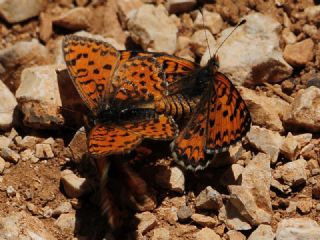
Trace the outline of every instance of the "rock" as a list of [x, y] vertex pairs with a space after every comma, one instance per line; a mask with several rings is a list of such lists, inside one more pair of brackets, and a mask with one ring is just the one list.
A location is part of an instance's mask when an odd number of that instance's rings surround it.
[[14, 118], [14, 111], [17, 105], [17, 102], [15, 97], [5, 84], [0, 80], [0, 129], [5, 130], [9, 129], [12, 126]]
[[204, 54], [209, 44], [209, 46], [213, 45], [216, 41], [212, 34], [209, 33], [208, 30], [204, 29], [200, 29], [196, 31], [195, 31], [193, 35], [192, 34], [191, 39], [187, 38], [189, 42], [190, 46], [190, 47], [195, 54], [200, 57], [201, 56]]
[[219, 13], [215, 12], [212, 12], [208, 11], [204, 8], [203, 7], [202, 14], [198, 10], [196, 18], [194, 21], [194, 27], [197, 29], [201, 29], [205, 28], [209, 29], [212, 34], [219, 34], [217, 33], [221, 32], [223, 25], [223, 20]]
[[157, 225], [157, 221], [156, 216], [149, 212], [142, 212], [144, 213], [139, 213], [134, 216], [139, 220], [139, 222], [137, 228], [138, 235], [139, 234], [143, 235], [145, 234], [152, 229]]
[[15, 197], [17, 193], [13, 186], [8, 186], [6, 190], [7, 196], [10, 198]]
[[284, 140], [280, 148], [280, 153], [284, 155], [288, 160], [292, 161], [296, 160], [297, 157], [299, 153], [299, 144], [295, 137], [289, 132], [287, 136]]
[[58, 219], [54, 222], [54, 225], [61, 229], [63, 232], [72, 234], [76, 232], [76, 218], [75, 213], [67, 213], [65, 214], [61, 214]]
[[0, 156], [5, 160], [13, 163], [17, 163], [20, 159], [20, 155], [16, 152], [14, 150], [10, 150], [12, 149], [5, 147], [7, 148], [2, 148], [0, 152]]
[[91, 188], [88, 182], [85, 178], [81, 178], [75, 175], [72, 171], [69, 170], [65, 170], [61, 172], [61, 182], [63, 186], [65, 192], [68, 197], [73, 198], [77, 198], [88, 192], [90, 189]]
[[268, 97], [264, 95], [259, 95], [254, 91], [244, 87], [240, 87], [239, 90], [242, 97], [244, 99], [249, 110], [252, 118], [253, 124], [261, 126], [269, 129], [275, 131], [283, 132], [284, 130], [281, 119], [283, 115], [289, 108], [289, 104], [283, 100], [273, 97]]
[[53, 211], [49, 206], [45, 206], [45, 207], [41, 209], [41, 215], [45, 218], [51, 218], [52, 216]]
[[[169, 18], [167, 13], [164, 7], [160, 5], [156, 7], [152, 5], [146, 4], [137, 10], [135, 14], [129, 18], [128, 25], [128, 29], [133, 40], [142, 46], [144, 50], [151, 51], [161, 52], [165, 52], [169, 54], [173, 54], [176, 49], [177, 34], [178, 30], [175, 24], [171, 18]], [[167, 26], [164, 29], [163, 26]]]
[[304, 13], [305, 13], [307, 17], [310, 22], [319, 23], [320, 21], [320, 6], [318, 5], [314, 6], [308, 7], [304, 9]]
[[37, 128], [52, 128], [63, 124], [64, 120], [60, 113], [60, 109], [62, 105], [58, 86], [56, 70], [59, 67], [55, 65], [49, 65], [45, 66], [38, 66], [24, 69], [21, 75], [21, 84], [17, 90], [16, 96], [21, 106], [21, 109], [24, 114], [24, 118], [23, 121], [26, 126]]
[[282, 184], [278, 181], [276, 179], [272, 178], [271, 182], [271, 186], [279, 191], [283, 193], [288, 194], [292, 191], [290, 187], [286, 185]]
[[279, 222], [277, 228], [276, 235], [276, 239], [279, 240], [301, 240], [299, 239], [308, 240], [314, 240], [319, 238], [320, 234], [320, 226], [318, 225], [316, 221], [312, 220], [309, 218], [291, 218], [287, 219], [284, 219]]
[[39, 31], [39, 35], [40, 39], [44, 42], [47, 42], [50, 38], [53, 33], [52, 25], [52, 21], [51, 16], [45, 13], [41, 13], [40, 16], [39, 20], [40, 22]]
[[231, 230], [226, 233], [226, 234], [228, 238], [228, 240], [246, 240], [246, 237], [240, 232], [235, 230]]
[[81, 127], [76, 133], [70, 142], [68, 146], [73, 157], [72, 160], [77, 163], [80, 163], [84, 156], [86, 155], [87, 151], [87, 142], [86, 133], [84, 127]]
[[83, 30], [89, 28], [91, 23], [92, 13], [90, 9], [81, 7], [77, 7], [70, 10], [55, 19], [53, 19], [53, 24], [60, 27], [75, 31], [78, 30]]
[[47, 231], [45, 226], [42, 221], [35, 217], [29, 216], [26, 212], [22, 211], [21, 212], [8, 214], [4, 217], [0, 218], [0, 239], [14, 240], [17, 239], [34, 239], [57, 240], [49, 231]]
[[294, 44], [288, 45], [287, 44], [284, 50], [284, 58], [290, 65], [295, 66], [297, 67], [306, 65], [309, 62], [313, 59], [314, 55], [314, 42], [310, 39], [306, 39], [302, 41]]
[[279, 152], [283, 142], [283, 137], [281, 137], [279, 133], [263, 128], [258, 127], [256, 126], [252, 126], [246, 137], [246, 138], [250, 144], [251, 145], [258, 150], [268, 154], [271, 156], [271, 163], [276, 163], [278, 158]]
[[40, 159], [49, 159], [54, 157], [54, 154], [50, 145], [51, 144], [45, 144], [41, 143], [43, 144], [36, 144], [35, 148], [36, 146], [35, 157], [36, 157]]
[[30, 0], [26, 1], [16, 0], [2, 0], [0, 3], [0, 13], [1, 17], [11, 24], [14, 23], [22, 22], [23, 21], [39, 15], [45, 3], [45, 0]]
[[304, 33], [305, 33], [314, 40], [317, 41], [319, 41], [320, 39], [320, 34], [316, 26], [314, 25], [305, 24], [302, 29]]
[[316, 78], [313, 78], [309, 80], [308, 80], [307, 84], [307, 88], [311, 87], [312, 86], [319, 88], [320, 88], [320, 76], [319, 78], [315, 77]]
[[220, 193], [215, 190], [210, 186], [207, 186], [204, 190], [200, 192], [196, 199], [196, 207], [199, 209], [215, 210], [219, 210], [223, 205], [222, 197]]
[[175, 207], [169, 207], [171, 208], [165, 207], [160, 207], [162, 208], [158, 208], [158, 216], [161, 218], [166, 220], [170, 225], [174, 225], [178, 221], [177, 212], [177, 208]]
[[234, 184], [232, 185], [235, 185], [236, 184], [244, 169], [244, 167], [238, 164], [232, 164], [224, 173], [220, 181], [222, 185], [226, 186]]
[[178, 210], [177, 212], [178, 220], [181, 222], [185, 222], [189, 220], [193, 213], [193, 212], [189, 207], [184, 205], [185, 206], [181, 206]]
[[5, 160], [1, 157], [0, 158], [0, 174], [2, 174], [5, 168], [6, 164]]
[[320, 132], [320, 113], [318, 110], [320, 107], [320, 89], [312, 86], [308, 88], [303, 91], [298, 92], [298, 93], [294, 100], [291, 104], [289, 109], [284, 116], [285, 127], [289, 129], [293, 128], [300, 128], [305, 129], [309, 132]]
[[257, 229], [253, 232], [251, 234], [248, 239], [249, 240], [273, 240], [275, 237], [275, 235], [272, 230], [271, 226], [262, 224], [260, 225], [259, 225]]
[[286, 209], [286, 212], [289, 213], [296, 213], [297, 206], [297, 202], [291, 201], [290, 200], [289, 205]]
[[301, 200], [297, 202], [297, 209], [301, 212], [299, 213], [306, 214], [310, 213], [310, 212], [312, 208], [313, 204], [311, 199], [306, 199], [308, 200]]
[[155, 179], [157, 183], [158, 184], [162, 187], [182, 194], [185, 188], [185, 180], [184, 175], [180, 168], [176, 167], [171, 167], [173, 168], [168, 168], [162, 169], [156, 174]]
[[11, 145], [12, 140], [9, 138], [5, 136], [0, 136], [0, 149], [4, 148], [9, 147], [10, 143]]
[[[32, 65], [41, 65], [49, 63], [51, 60], [49, 53], [47, 49], [44, 45], [40, 44], [37, 39], [33, 39], [30, 41], [20, 41], [11, 46], [0, 51], [0, 63], [5, 69], [5, 73], [1, 75], [3, 75], [3, 81], [9, 88], [12, 92], [16, 92], [16, 90], [20, 84], [20, 79], [21, 71], [25, 68]], [[41, 90], [44, 91], [44, 89]]]
[[43, 140], [39, 138], [34, 136], [27, 136], [29, 135], [26, 136], [18, 143], [17, 144], [20, 148], [25, 149], [30, 149], [34, 148], [34, 146], [38, 143], [42, 141]]
[[312, 197], [315, 199], [320, 199], [320, 182], [317, 182], [316, 185], [312, 186]]
[[205, 227], [206, 228], [202, 228], [201, 230], [194, 234], [194, 239], [197, 240], [221, 240], [220, 236], [214, 232], [215, 231], [209, 228]]
[[297, 39], [296, 35], [288, 28], [284, 28], [282, 32], [282, 37], [284, 40], [286, 44], [292, 44], [296, 43]]
[[187, 12], [191, 11], [195, 6], [197, 3], [197, 1], [195, 0], [168, 0], [165, 5], [165, 6], [169, 13], [170, 14], [178, 13]]
[[153, 230], [153, 234], [151, 238], [151, 240], [170, 240], [170, 233], [168, 229], [166, 228], [164, 228], [160, 227], [162, 228], [157, 228]]
[[244, 151], [243, 147], [241, 142], [239, 142], [235, 144], [230, 146], [228, 150], [228, 151], [217, 154], [211, 164], [212, 167], [217, 168], [224, 166], [229, 166], [232, 164], [237, 163], [239, 159]]
[[209, 216], [207, 216], [200, 214], [194, 213], [196, 214], [192, 214], [191, 218], [193, 222], [202, 227], [207, 227], [212, 228], [218, 225], [218, 221], [214, 218]]
[[307, 179], [307, 169], [306, 171], [307, 162], [303, 159], [299, 159], [292, 162], [287, 163], [281, 166], [277, 167], [274, 173], [274, 177], [278, 179], [282, 179], [285, 184], [292, 187], [297, 187], [297, 186], [305, 184]]
[[72, 210], [72, 206], [70, 202], [62, 202], [61, 204], [52, 211], [52, 215], [53, 217], [57, 217], [64, 213], [70, 213]]
[[244, 170], [242, 174], [242, 181], [241, 186], [236, 185], [232, 185], [228, 186], [230, 193], [230, 201], [233, 206], [238, 210], [241, 215], [253, 225], [257, 225], [263, 223], [271, 223], [272, 211], [270, 193], [271, 177], [270, 158], [267, 154], [259, 153], [250, 161]]
[[[278, 34], [282, 25], [270, 17], [259, 13], [251, 13], [245, 17], [246, 23], [238, 28], [228, 39], [219, 50], [220, 71], [226, 74], [239, 85], [246, 84], [254, 85], [255, 84], [260, 84], [264, 82], [268, 82], [272, 83], [276, 82], [280, 82], [290, 76], [292, 72], [292, 67], [286, 63], [282, 56], [282, 53], [279, 46], [279, 38]], [[234, 28], [233, 27], [223, 30], [216, 44], [210, 47], [210, 49], [216, 49], [227, 36]], [[201, 65], [206, 65], [210, 56], [208, 49], [201, 60]]]
[[219, 220], [224, 222], [228, 228], [229, 229], [238, 230], [240, 231], [245, 230], [249, 230], [251, 229], [251, 225], [248, 222], [239, 212], [229, 201], [228, 203], [219, 210]]
[[130, 16], [134, 15], [138, 8], [139, 9], [143, 4], [144, 3], [140, 0], [129, 0], [131, 1], [125, 0], [119, 0], [115, 3], [117, 4], [118, 14], [120, 21], [123, 27], [126, 27], [128, 19], [130, 18]]

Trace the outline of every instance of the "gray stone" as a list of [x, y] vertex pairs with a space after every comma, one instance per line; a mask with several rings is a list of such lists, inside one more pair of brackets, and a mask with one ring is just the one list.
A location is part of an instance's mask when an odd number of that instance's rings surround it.
[[317, 222], [309, 218], [290, 218], [288, 219], [284, 219], [279, 222], [277, 228], [276, 235], [276, 239], [279, 240], [314, 240], [319, 239], [320, 233], [320, 227], [317, 223]]
[[191, 218], [193, 222], [200, 226], [205, 227], [213, 228], [214, 227], [218, 225], [218, 221], [214, 218], [209, 216], [207, 216], [200, 214], [194, 213], [196, 214], [192, 214]]
[[259, 225], [257, 229], [251, 233], [251, 234], [248, 239], [249, 240], [273, 240], [275, 237], [275, 235], [272, 230], [271, 226], [262, 224], [260, 225]]
[[181, 206], [178, 210], [177, 213], [178, 219], [180, 222], [184, 222], [190, 219], [193, 213], [193, 212], [189, 207], [184, 205], [185, 206]]
[[4, 83], [0, 80], [0, 129], [6, 130], [10, 128], [11, 127], [13, 123], [14, 112], [16, 105], [17, 107], [17, 102], [15, 97], [13, 94]]
[[13, 163], [17, 163], [20, 159], [20, 155], [16, 152], [15, 151], [10, 149], [11, 148], [2, 148], [0, 151], [0, 156], [5, 160]]
[[207, 186], [204, 190], [200, 192], [196, 199], [196, 207], [199, 209], [205, 209], [210, 210], [214, 209], [215, 210], [219, 210], [223, 205], [222, 197], [220, 193], [212, 188], [211, 186]]

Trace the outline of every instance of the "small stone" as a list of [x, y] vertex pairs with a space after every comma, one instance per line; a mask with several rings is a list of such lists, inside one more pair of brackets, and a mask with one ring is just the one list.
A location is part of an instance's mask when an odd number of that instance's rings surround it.
[[315, 199], [320, 199], [320, 183], [318, 182], [317, 181], [316, 185], [312, 186], [312, 197]]
[[307, 163], [304, 159], [299, 159], [292, 162], [290, 162], [278, 167], [275, 171], [274, 174], [277, 178], [281, 178], [284, 182], [286, 184], [292, 187], [297, 187], [297, 186], [305, 184], [307, 179], [307, 173], [306, 169]]
[[152, 234], [151, 240], [170, 240], [170, 233], [168, 229], [166, 228], [157, 228], [153, 230], [153, 236]]
[[27, 149], [25, 150], [21, 152], [20, 151], [20, 156], [22, 161], [27, 161], [31, 159], [33, 156], [34, 158], [34, 151], [30, 149]]
[[290, 133], [288, 133], [288, 135], [284, 140], [280, 148], [280, 153], [282, 153], [288, 160], [292, 161], [296, 160], [297, 157], [299, 153], [299, 144], [295, 137]]
[[143, 235], [145, 234], [152, 229], [157, 225], [157, 221], [156, 216], [149, 212], [142, 212], [144, 213], [139, 213], [134, 216], [139, 220], [139, 222], [137, 228], [138, 235], [139, 234]]
[[197, 240], [221, 240], [220, 236], [219, 235], [215, 233], [215, 231], [209, 228], [205, 227], [206, 228], [202, 228], [201, 230], [194, 234], [194, 239]]
[[20, 155], [14, 151], [9, 148], [2, 148], [0, 154], [1, 157], [6, 161], [8, 161], [14, 163], [18, 163], [18, 162], [20, 159]]
[[64, 202], [62, 203], [52, 211], [52, 215], [53, 217], [57, 217], [64, 213], [70, 213], [72, 210], [72, 206], [70, 202]]
[[228, 240], [246, 240], [246, 238], [241, 232], [234, 230], [229, 230], [226, 234], [228, 238]]
[[12, 140], [9, 138], [5, 136], [0, 136], [0, 149], [2, 148], [9, 147], [9, 144], [10, 146]]
[[291, 201], [290, 200], [289, 205], [286, 210], [287, 213], [295, 213], [297, 208], [297, 202]]
[[288, 45], [285, 47], [283, 55], [285, 60], [291, 65], [297, 67], [306, 65], [308, 62], [312, 61], [312, 60], [314, 56], [314, 50], [313, 52], [314, 47], [314, 43], [311, 39], [307, 39], [300, 42], [294, 44]]
[[196, 29], [200, 29], [207, 28], [211, 31], [212, 34], [217, 34], [222, 30], [223, 24], [223, 20], [219, 13], [215, 12], [211, 12], [207, 10], [204, 8], [202, 12], [202, 15], [198, 10], [196, 18], [194, 22], [194, 25]]
[[63, 232], [72, 234], [73, 233], [75, 232], [76, 228], [76, 217], [74, 213], [67, 213], [65, 214], [61, 214], [58, 219], [54, 222], [54, 225], [60, 228]]
[[195, 0], [168, 0], [165, 5], [167, 10], [168, 10], [169, 14], [177, 13], [188, 12], [192, 10], [195, 6], [197, 3], [197, 1]]
[[2, 174], [5, 168], [6, 163], [4, 159], [1, 157], [0, 158], [0, 174]]
[[196, 31], [195, 31], [193, 35], [192, 34], [191, 39], [187, 38], [190, 44], [190, 47], [195, 54], [200, 57], [201, 56], [204, 54], [209, 44], [209, 46], [213, 45], [216, 41], [214, 37], [209, 33], [207, 29], [200, 29]]
[[92, 13], [90, 9], [81, 7], [77, 7], [72, 9], [53, 20], [53, 24], [73, 31], [86, 29], [90, 27], [90, 25], [92, 17]]
[[228, 228], [240, 231], [245, 230], [249, 230], [252, 228], [250, 224], [248, 222], [239, 212], [229, 201], [228, 203], [219, 210], [219, 220], [225, 223]]
[[122, 26], [126, 26], [127, 24], [127, 22], [130, 17], [130, 16], [134, 15], [138, 8], [139, 9], [143, 4], [144, 3], [140, 0], [129, 0], [131, 1], [125, 0], [119, 0], [117, 1], [118, 15]]
[[222, 197], [220, 193], [215, 190], [210, 186], [207, 186], [204, 190], [200, 192], [196, 199], [196, 206], [198, 209], [219, 210], [223, 205]]
[[35, 145], [41, 141], [42, 141], [41, 139], [33, 136], [25, 136], [20, 142], [19, 140], [18, 146], [23, 149], [30, 149], [34, 147]]
[[[14, 95], [4, 83], [0, 80], [0, 129], [6, 130], [10, 128], [12, 126], [15, 107], [17, 106], [17, 101]], [[4, 142], [2, 138], [1, 145], [3, 145], [5, 141]], [[0, 63], [1, 65], [1, 61], [0, 59]], [[0, 53], [1, 55], [1, 50]]]
[[39, 15], [39, 14], [43, 9], [43, 8], [45, 1], [43, 0], [30, 0], [26, 1], [16, 0], [2, 0], [0, 3], [0, 13], [1, 17], [5, 19], [7, 22], [12, 23], [17, 23], [31, 18]]
[[318, 5], [314, 6], [308, 7], [304, 9], [304, 13], [305, 13], [309, 21], [316, 23], [319, 23], [320, 21], [320, 6]]
[[[271, 186], [276, 189], [283, 193], [288, 194], [292, 191], [290, 187], [286, 185], [282, 184], [278, 181], [276, 179], [272, 178], [271, 182]], [[281, 176], [278, 177], [281, 178]]]
[[50, 38], [53, 33], [52, 25], [52, 21], [51, 17], [47, 14], [42, 12], [40, 15], [39, 22], [40, 20], [39, 35], [40, 39], [44, 42], [47, 42]]
[[65, 170], [61, 172], [61, 181], [64, 189], [67, 196], [71, 198], [77, 198], [88, 192], [90, 190], [90, 186], [88, 182], [85, 178], [81, 178], [75, 175], [72, 171], [68, 170]]
[[296, 43], [297, 39], [296, 35], [291, 31], [290, 30], [289, 28], [284, 28], [282, 32], [282, 37], [284, 40], [286, 44], [292, 44]]
[[279, 152], [283, 142], [283, 137], [277, 132], [272, 131], [267, 129], [258, 127], [256, 126], [252, 126], [246, 137], [249, 143], [258, 150], [259, 150], [270, 155], [271, 157], [271, 163], [276, 163], [278, 159]]
[[297, 208], [302, 214], [306, 214], [310, 213], [310, 212], [312, 208], [312, 200], [310, 199], [306, 200], [301, 200], [297, 202]]
[[36, 144], [35, 158], [36, 157], [40, 159], [49, 159], [54, 157], [54, 156], [51, 146], [48, 144]]
[[191, 219], [198, 225], [203, 227], [207, 227], [212, 228], [218, 225], [218, 221], [212, 217], [208, 216], [207, 216], [200, 214], [194, 213], [196, 214], [192, 214]]
[[180, 168], [176, 167], [171, 167], [173, 168], [169, 168], [163, 169], [163, 168], [156, 174], [155, 178], [157, 183], [162, 187], [179, 193], [183, 193], [185, 185], [185, 180], [184, 175]]
[[237, 181], [241, 175], [244, 169], [244, 167], [238, 164], [232, 164], [224, 173], [222, 176], [221, 180], [220, 180], [222, 185], [226, 186], [230, 185], [234, 185], [238, 182]]
[[307, 86], [308, 88], [312, 86], [319, 88], [320, 88], [320, 77], [318, 78], [314, 78], [310, 79], [307, 83]]
[[179, 208], [177, 212], [177, 215], [180, 222], [185, 222], [189, 220], [193, 213], [193, 211], [187, 206], [183, 206]]
[[299, 239], [308, 240], [315, 240], [319, 238], [320, 234], [320, 227], [317, 223], [317, 222], [309, 218], [290, 218], [288, 219], [284, 219], [279, 222], [277, 228], [276, 235], [276, 239], [279, 240], [301, 240]]
[[[175, 53], [176, 47], [177, 35], [178, 29], [172, 19], [168, 15], [166, 9], [161, 5], [156, 7], [150, 4], [145, 4], [138, 9], [134, 15], [130, 16], [128, 23], [128, 29], [133, 40], [142, 46], [144, 50], [151, 51], [161, 52], [165, 52], [171, 54]], [[167, 26], [164, 29], [163, 26]]]
[[291, 104], [289, 109], [284, 116], [283, 120], [285, 123], [287, 128], [300, 129], [305, 129], [309, 132], [320, 132], [320, 114], [318, 110], [320, 107], [320, 89], [312, 86], [308, 88], [299, 92], [298, 93]]
[[289, 80], [286, 80], [282, 82], [281, 85], [282, 91], [287, 94], [291, 95], [295, 87], [294, 83], [293, 82]]
[[29, 202], [28, 201], [27, 205], [26, 205], [28, 210], [29, 210], [32, 215], [37, 215], [38, 213], [38, 208], [33, 204]]
[[271, 226], [262, 224], [260, 225], [259, 225], [257, 229], [253, 232], [251, 234], [248, 239], [249, 240], [273, 240], [275, 237], [275, 235], [272, 230]]
[[10, 197], [15, 197], [16, 195], [16, 190], [12, 187], [14, 186], [8, 186], [6, 190], [7, 196]]
[[42, 216], [46, 218], [50, 218], [52, 216], [53, 210], [48, 206], [46, 206], [40, 210], [42, 210]]

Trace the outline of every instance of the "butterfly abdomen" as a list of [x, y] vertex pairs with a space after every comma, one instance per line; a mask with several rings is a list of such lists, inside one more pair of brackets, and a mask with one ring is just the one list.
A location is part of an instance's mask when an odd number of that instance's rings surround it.
[[163, 98], [155, 104], [155, 108], [158, 113], [161, 113], [172, 116], [176, 119], [180, 119], [186, 117], [188, 117], [190, 114], [195, 108], [198, 101], [198, 98], [191, 98], [180, 94], [176, 94], [176, 95], [167, 96]]

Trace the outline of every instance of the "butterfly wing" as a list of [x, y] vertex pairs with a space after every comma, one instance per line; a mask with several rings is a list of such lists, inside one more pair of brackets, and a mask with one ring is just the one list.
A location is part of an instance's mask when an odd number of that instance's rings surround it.
[[250, 129], [251, 121], [250, 114], [245, 103], [237, 90], [229, 79], [223, 74], [217, 71], [214, 77], [214, 83], [215, 95], [212, 97], [208, 117], [208, 125], [206, 145], [206, 152], [210, 154], [226, 151], [229, 147], [242, 139]]
[[142, 139], [141, 135], [133, 132], [121, 127], [109, 125], [98, 124], [91, 129], [88, 138], [88, 151], [91, 156], [96, 157], [101, 157], [106, 156], [112, 154], [123, 154], [128, 153], [141, 143]]
[[164, 115], [159, 115], [161, 116], [157, 117], [144, 121], [133, 123], [129, 123], [123, 126], [133, 132], [137, 133], [141, 135], [145, 138], [155, 140], [172, 140], [177, 134], [178, 128], [173, 119]]
[[75, 86], [88, 108], [95, 114], [97, 113], [99, 106], [105, 102], [106, 95], [109, 91], [111, 82], [110, 80], [119, 61], [120, 57], [120, 53], [113, 47], [107, 43], [100, 41], [88, 38], [72, 35], [71, 35], [64, 38], [63, 43], [63, 48], [64, 56], [68, 71]]

